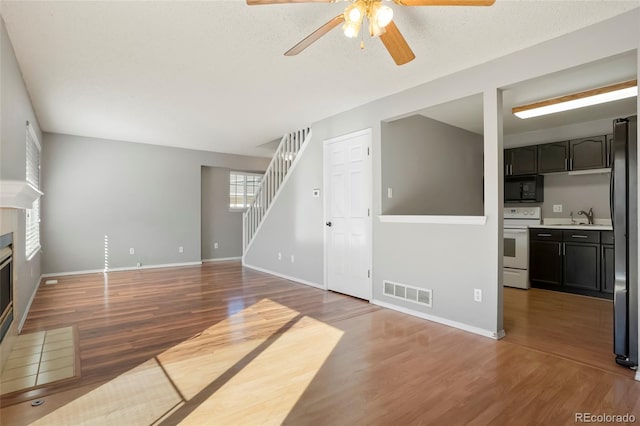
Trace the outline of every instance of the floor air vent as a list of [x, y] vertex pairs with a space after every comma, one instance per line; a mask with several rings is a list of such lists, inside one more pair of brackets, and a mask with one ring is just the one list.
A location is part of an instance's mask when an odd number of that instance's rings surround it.
[[430, 307], [432, 306], [432, 290], [419, 288], [389, 281], [383, 281], [383, 289], [384, 295], [417, 303]]

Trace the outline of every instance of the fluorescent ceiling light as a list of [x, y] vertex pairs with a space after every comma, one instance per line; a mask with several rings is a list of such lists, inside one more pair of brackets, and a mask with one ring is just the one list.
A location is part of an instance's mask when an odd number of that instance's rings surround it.
[[599, 104], [637, 96], [638, 92], [637, 79], [625, 82], [573, 94], [512, 108], [512, 113], [522, 119], [530, 118], [555, 113]]

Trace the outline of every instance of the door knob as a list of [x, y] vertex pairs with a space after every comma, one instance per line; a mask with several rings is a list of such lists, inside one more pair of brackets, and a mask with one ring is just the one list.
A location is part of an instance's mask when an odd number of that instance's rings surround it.
[[326, 222], [326, 226], [331, 227], [332, 226], [332, 222], [330, 221], [328, 222]]

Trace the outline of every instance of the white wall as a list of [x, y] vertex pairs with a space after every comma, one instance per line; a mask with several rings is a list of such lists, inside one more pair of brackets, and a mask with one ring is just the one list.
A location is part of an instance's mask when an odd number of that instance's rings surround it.
[[[304, 164], [314, 164], [313, 170], [300, 176], [293, 176], [288, 185], [297, 189], [285, 188], [289, 196], [280, 200], [281, 204], [274, 207], [280, 214], [275, 213], [268, 218], [257, 238], [276, 237], [294, 253], [307, 250], [308, 241], [321, 242], [324, 224], [322, 211], [309, 204], [305, 195], [322, 181], [322, 141], [331, 138], [366, 128], [372, 128], [374, 173], [373, 210], [376, 215], [381, 213], [381, 160], [380, 125], [381, 121], [445, 102], [484, 92], [485, 178], [485, 225], [419, 224], [382, 223], [374, 219], [373, 232], [373, 297], [388, 304], [421, 311], [489, 335], [499, 333], [502, 328], [501, 272], [502, 192], [503, 182], [501, 104], [500, 88], [533, 78], [633, 50], [638, 48], [640, 9], [635, 10], [587, 28], [472, 68], [327, 118], [313, 125], [314, 140], [304, 156]], [[433, 289], [433, 308], [420, 308], [382, 295], [382, 281], [386, 279]], [[303, 221], [308, 227], [306, 240], [298, 240], [284, 226], [282, 215], [288, 215], [289, 221]], [[316, 250], [317, 256], [308, 267], [308, 275], [323, 277], [323, 259], [321, 250]], [[251, 256], [254, 266], [267, 265], [278, 273], [284, 268], [267, 256]], [[473, 302], [473, 288], [483, 290], [483, 303]]]

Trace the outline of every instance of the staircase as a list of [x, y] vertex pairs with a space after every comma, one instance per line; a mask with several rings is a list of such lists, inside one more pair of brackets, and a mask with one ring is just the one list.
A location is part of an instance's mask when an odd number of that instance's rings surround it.
[[245, 254], [272, 204], [276, 198], [283, 183], [289, 171], [295, 163], [296, 157], [304, 145], [311, 137], [311, 128], [307, 128], [284, 135], [263, 177], [259, 187], [252, 202], [243, 216], [243, 254]]

